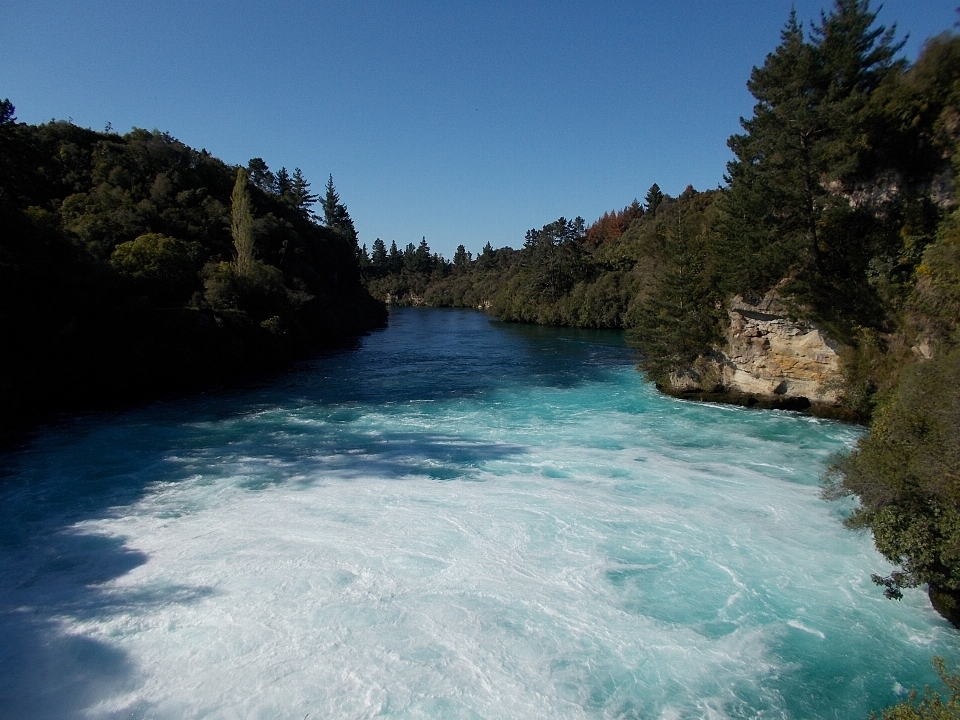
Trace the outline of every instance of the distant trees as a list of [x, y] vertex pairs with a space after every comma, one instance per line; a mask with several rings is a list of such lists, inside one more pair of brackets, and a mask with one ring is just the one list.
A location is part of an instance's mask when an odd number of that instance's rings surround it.
[[518, 277], [517, 282], [525, 286], [543, 299], [552, 302], [571, 289], [575, 283], [584, 277], [583, 252], [582, 243], [585, 233], [585, 221], [580, 216], [571, 221], [563, 217], [540, 228], [528, 230], [525, 237], [523, 265], [524, 270]]
[[265, 161], [261, 158], [253, 158], [248, 161], [247, 169], [248, 181], [255, 187], [264, 193], [277, 197], [298, 211], [306, 219], [314, 219], [312, 207], [319, 200], [319, 196], [310, 192], [311, 185], [305, 178], [301, 169], [297, 167], [291, 175], [284, 166], [277, 173], [272, 172]]
[[371, 267], [377, 275], [382, 275], [387, 273], [390, 269], [386, 246], [382, 239], [378, 237], [373, 244], [371, 259]]
[[[585, 231], [585, 241], [588, 246], [596, 247], [620, 237], [630, 226], [633, 222], [643, 217], [644, 209], [635, 198], [632, 203], [619, 211], [606, 212]], [[657, 203], [662, 201], [662, 194]]]
[[15, 123], [16, 119], [15, 114], [14, 116], [15, 109], [14, 105], [9, 101], [11, 100], [4, 98], [6, 99], [0, 100], [0, 125], [7, 125]]
[[312, 214], [311, 207], [319, 200], [319, 196], [310, 192], [310, 183], [306, 181], [300, 168], [298, 166], [294, 171], [291, 182], [290, 193], [294, 207], [306, 216], [311, 218]]
[[261, 158], [253, 158], [248, 161], [247, 171], [249, 175], [249, 179], [252, 184], [264, 192], [273, 192], [276, 185], [276, 179], [274, 175], [270, 170], [266, 162]]
[[458, 268], [466, 268], [472, 261], [471, 253], [467, 251], [464, 245], [460, 243], [456, 250], [453, 259], [454, 266]]

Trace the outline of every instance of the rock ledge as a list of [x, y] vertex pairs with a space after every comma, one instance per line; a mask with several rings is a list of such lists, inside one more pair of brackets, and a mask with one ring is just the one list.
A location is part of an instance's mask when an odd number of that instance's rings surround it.
[[842, 382], [838, 346], [812, 324], [793, 319], [779, 294], [774, 289], [761, 298], [733, 297], [728, 306], [729, 324], [723, 344], [708, 356], [699, 358], [692, 367], [671, 375], [666, 383], [658, 386], [661, 391], [674, 396], [768, 408], [805, 410], [832, 417], [846, 417], [847, 413], [839, 405]]

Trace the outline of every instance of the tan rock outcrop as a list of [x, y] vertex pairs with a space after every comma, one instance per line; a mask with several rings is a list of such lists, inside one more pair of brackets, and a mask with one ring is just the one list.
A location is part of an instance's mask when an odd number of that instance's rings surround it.
[[724, 343], [709, 356], [699, 358], [689, 369], [671, 374], [663, 390], [674, 395], [710, 400], [793, 409], [834, 407], [838, 405], [842, 378], [837, 345], [812, 324], [793, 319], [781, 298], [774, 289], [762, 298], [733, 297], [728, 306], [729, 323]]
[[723, 386], [732, 391], [767, 397], [805, 397], [812, 403], [832, 405], [837, 403], [841, 377], [837, 347], [816, 327], [790, 318], [787, 309], [776, 291], [772, 291], [758, 301], [750, 302], [739, 296], [732, 299], [728, 310], [730, 323], [722, 353], [725, 357], [723, 364]]

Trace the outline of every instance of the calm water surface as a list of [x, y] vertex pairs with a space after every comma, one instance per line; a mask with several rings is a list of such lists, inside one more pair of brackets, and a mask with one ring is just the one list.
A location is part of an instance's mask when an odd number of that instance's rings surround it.
[[360, 340], [354, 349], [310, 362], [266, 385], [118, 414], [79, 418], [42, 431], [25, 448], [4, 457], [0, 489], [0, 718], [857, 718], [897, 700], [907, 687], [933, 682], [930, 656], [960, 657], [958, 637], [914, 590], [901, 602], [886, 601], [868, 576], [887, 569], [867, 538], [841, 529], [846, 506], [820, 501], [816, 480], [830, 454], [855, 442], [857, 428], [800, 416], [675, 401], [644, 385], [619, 334], [504, 325], [471, 311], [397, 310], [387, 328]]

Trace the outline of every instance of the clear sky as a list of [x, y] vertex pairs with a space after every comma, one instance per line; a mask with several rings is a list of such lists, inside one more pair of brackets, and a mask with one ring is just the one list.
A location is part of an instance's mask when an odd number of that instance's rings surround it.
[[[564, 216], [592, 219], [643, 197], [652, 182], [674, 196], [690, 184], [701, 190], [719, 186], [730, 154], [725, 141], [753, 106], [745, 85], [751, 70], [777, 45], [791, 0], [617, 2], [428, 0], [417, 2], [219, 0], [128, 2], [116, 0], [1, 0], [0, 5], [0, 95], [13, 101], [19, 121], [34, 123], [57, 118], [97, 129], [157, 128], [236, 165], [261, 156], [272, 169], [300, 167], [317, 192], [331, 174], [366, 246], [378, 236], [401, 247], [425, 236], [432, 249], [450, 258], [459, 242], [475, 253], [489, 240], [495, 247], [521, 245], [525, 231]], [[954, 26], [958, 0], [885, 0], [878, 21], [910, 36], [904, 54], [915, 59], [923, 40]], [[833, 0], [795, 0], [799, 18], [813, 21]]]

